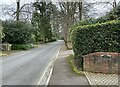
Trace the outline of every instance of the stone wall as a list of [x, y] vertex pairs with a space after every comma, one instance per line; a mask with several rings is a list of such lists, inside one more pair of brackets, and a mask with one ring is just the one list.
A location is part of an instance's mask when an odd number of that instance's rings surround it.
[[115, 74], [119, 73], [120, 68], [119, 70], [120, 65], [119, 67], [120, 63], [119, 65], [120, 61], [120, 53], [108, 52], [95, 52], [97, 53], [92, 53], [84, 56], [84, 70], [87, 71], [95, 72], [104, 73], [117, 73]]

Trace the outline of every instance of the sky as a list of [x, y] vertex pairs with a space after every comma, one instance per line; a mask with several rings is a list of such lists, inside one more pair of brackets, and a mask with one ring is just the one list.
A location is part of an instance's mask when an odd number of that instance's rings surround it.
[[[6, 15], [5, 17], [2, 11], [2, 6], [5, 5], [13, 5], [16, 9], [16, 0], [0, 0], [0, 19], [5, 20], [9, 18], [10, 17]], [[115, 0], [84, 0], [86, 2], [94, 3], [95, 2], [111, 2], [111, 3]], [[20, 2], [21, 6], [26, 3], [30, 3], [36, 1], [34, 0], [20, 0]], [[73, 1], [83, 1], [83, 0], [50, 0], [53, 2], [57, 2], [70, 1], [70, 2]], [[100, 11], [101, 11], [101, 7], [97, 7], [97, 10]], [[120, 0], [116, 0], [118, 2], [120, 2]], [[47, 1], [48, 1], [49, 0], [47, 0]]]
[[[15, 5], [16, 1], [17, 0], [0, 0], [0, 5], [4, 4], [8, 4], [9, 5], [14, 3]], [[34, 2], [34, 0], [20, 0], [20, 1], [22, 4], [27, 3]]]
[[[0, 19], [5, 20], [10, 18], [10, 16], [6, 15], [4, 16], [2, 9], [2, 6], [5, 5], [14, 5], [12, 6], [16, 7], [16, 0], [0, 0]], [[20, 0], [20, 4], [22, 5], [26, 3], [30, 3], [35, 1], [33, 0]]]

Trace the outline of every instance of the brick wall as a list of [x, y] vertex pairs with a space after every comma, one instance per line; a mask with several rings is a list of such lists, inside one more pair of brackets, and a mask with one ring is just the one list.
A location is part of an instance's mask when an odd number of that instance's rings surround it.
[[84, 70], [87, 71], [95, 72], [104, 73], [117, 73], [115, 74], [119, 73], [119, 69], [120, 71], [119, 66], [120, 60], [119, 62], [120, 58], [120, 53], [108, 52], [95, 52], [97, 53], [92, 53], [84, 56]]

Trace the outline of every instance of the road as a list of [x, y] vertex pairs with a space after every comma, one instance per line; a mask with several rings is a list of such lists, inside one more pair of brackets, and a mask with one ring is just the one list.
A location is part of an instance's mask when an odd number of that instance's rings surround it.
[[64, 41], [58, 41], [44, 45], [41, 47], [31, 50], [30, 50], [13, 55], [9, 56], [8, 56], [2, 59], [2, 85], [38, 85], [38, 83], [44, 72], [46, 68], [52, 59], [55, 58], [55, 57], [58, 52], [58, 48], [59, 50], [60, 46], [63, 42]]

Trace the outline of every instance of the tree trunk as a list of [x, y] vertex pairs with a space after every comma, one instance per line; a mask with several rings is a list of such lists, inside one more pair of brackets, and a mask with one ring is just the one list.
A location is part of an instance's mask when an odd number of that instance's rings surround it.
[[114, 9], [117, 5], [116, 0], [114, 0], [113, 5]]
[[68, 51], [69, 49], [69, 47], [66, 40], [64, 38], [65, 45], [67, 49]]
[[20, 2], [17, 2], [17, 10], [16, 19], [18, 22], [19, 18], [19, 14]]
[[63, 24], [64, 28], [64, 41], [67, 49], [69, 50], [69, 47], [67, 43], [68, 41], [67, 42], [68, 31], [69, 27], [68, 29], [68, 21], [63, 22], [66, 24]]
[[67, 35], [64, 36], [64, 41], [67, 49], [69, 50], [69, 47], [67, 43]]
[[79, 7], [79, 20], [82, 20], [82, 2], [80, 2], [78, 3]]

